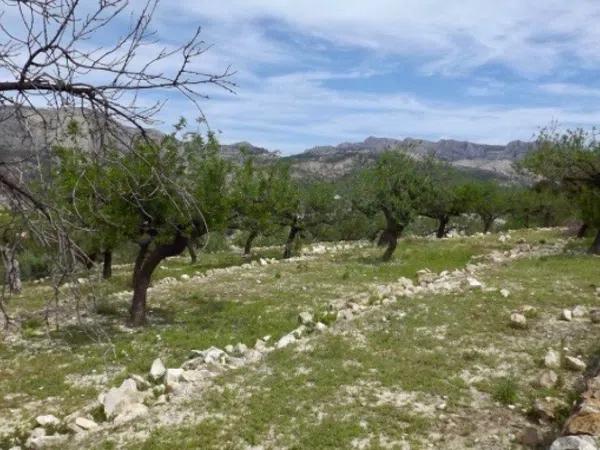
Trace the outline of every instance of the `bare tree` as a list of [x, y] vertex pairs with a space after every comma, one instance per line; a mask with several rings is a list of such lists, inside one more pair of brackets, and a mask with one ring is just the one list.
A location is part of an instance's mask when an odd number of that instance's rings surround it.
[[[74, 117], [85, 123], [88, 139], [86, 151], [95, 152], [94, 158], [104, 158], [103, 149], [110, 145], [132, 152], [137, 151], [133, 143], [140, 138], [151, 140], [146, 128], [153, 124], [167, 97], [175, 95], [189, 100], [203, 119], [199, 102], [207, 97], [206, 88], [213, 86], [231, 91], [233, 87], [230, 68], [216, 74], [205, 72], [199, 66], [199, 58], [210, 48], [200, 37], [200, 27], [178, 46], [161, 45], [151, 25], [160, 0], [147, 0], [136, 10], [125, 0], [0, 0], [4, 7], [0, 17], [0, 87], [0, 122], [16, 123], [23, 131], [22, 140], [26, 141], [27, 152], [17, 152], [17, 147], [25, 146], [15, 141], [12, 154], [0, 156], [0, 193], [26, 215], [33, 237], [58, 252], [55, 286], [64, 281], [84, 252], [71, 238], [71, 230], [94, 232], [71, 217], [66, 217], [48, 193], [53, 190], [50, 176], [54, 145], [63, 138]], [[178, 184], [153, 167], [148, 182], [181, 198], [172, 200], [179, 207], [183, 204], [190, 212], [190, 222], [198, 211], [188, 193], [172, 189]], [[160, 92], [162, 99], [148, 105], [144, 92]], [[179, 224], [173, 224], [173, 235], [176, 242], [180, 234]], [[135, 203], [142, 204], [134, 193], [123, 193]]]

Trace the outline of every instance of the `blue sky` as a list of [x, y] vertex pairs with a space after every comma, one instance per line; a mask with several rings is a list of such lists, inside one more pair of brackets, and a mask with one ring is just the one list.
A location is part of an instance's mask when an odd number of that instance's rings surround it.
[[[513, 139], [531, 140], [541, 127], [557, 122], [561, 127], [591, 127], [600, 123], [600, 2], [596, 0], [465, 0], [450, 2], [446, 0], [221, 0], [161, 0], [154, 23], [160, 46], [182, 42], [201, 24], [203, 39], [214, 47], [197, 62], [197, 68], [210, 72], [220, 72], [230, 65], [235, 69], [236, 94], [209, 89], [210, 99], [202, 103], [202, 109], [223, 143], [244, 141], [288, 154], [318, 145], [362, 140], [370, 135], [396, 138], [411, 137], [431, 139], [453, 138], [488, 143], [505, 143]], [[197, 113], [183, 98], [171, 97], [159, 117], [165, 129], [182, 115], [192, 119]], [[143, 0], [131, 0], [132, 8], [139, 8]]]

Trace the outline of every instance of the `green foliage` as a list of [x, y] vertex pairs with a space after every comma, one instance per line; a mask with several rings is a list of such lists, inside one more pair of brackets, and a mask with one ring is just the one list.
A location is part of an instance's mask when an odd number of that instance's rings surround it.
[[505, 377], [497, 380], [493, 388], [492, 397], [497, 401], [505, 405], [515, 404], [518, 401], [519, 387], [515, 379], [511, 377]]
[[458, 188], [457, 194], [459, 198], [459, 202], [463, 205], [466, 211], [479, 215], [483, 223], [484, 231], [489, 231], [495, 219], [496, 219], [509, 211], [511, 207], [510, 196], [510, 190], [501, 186], [497, 183], [493, 181], [473, 181], [463, 185]]

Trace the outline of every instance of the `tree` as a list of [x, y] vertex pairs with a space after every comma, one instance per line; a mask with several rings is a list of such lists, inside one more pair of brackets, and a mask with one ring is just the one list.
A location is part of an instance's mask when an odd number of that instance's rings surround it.
[[0, 213], [0, 252], [4, 269], [4, 286], [8, 287], [9, 294], [16, 294], [20, 293], [22, 289], [21, 272], [17, 254], [21, 249], [23, 240], [26, 236], [22, 222], [19, 217], [7, 210], [2, 210]]
[[[170, 170], [161, 172], [148, 164], [161, 157], [154, 149], [159, 147], [146, 129], [163, 105], [165, 95], [178, 96], [191, 102], [203, 118], [198, 102], [207, 98], [204, 88], [211, 86], [232, 90], [229, 67], [217, 75], [197, 70], [197, 63], [208, 47], [201, 39], [199, 27], [185, 42], [159, 46], [151, 26], [159, 0], [143, 1], [136, 10], [128, 0], [85, 2], [78, 0], [3, 0], [0, 52], [0, 70], [5, 78], [0, 83], [0, 119], [23, 134], [25, 142], [14, 143], [14, 153], [21, 156], [0, 161], [0, 187], [6, 197], [12, 197], [31, 229], [31, 235], [44, 245], [59, 252], [55, 260], [61, 271], [56, 283], [64, 282], [65, 274], [74, 267], [74, 261], [85, 253], [71, 237], [74, 228], [62, 217], [63, 207], [54, 203], [53, 180], [47, 175], [54, 172], [54, 148], [64, 138], [66, 126], [75, 118], [83, 120], [88, 137], [84, 150], [94, 154], [95, 165], [112, 169], [129, 165], [149, 177], [144, 180], [134, 174], [129, 176], [143, 192], [137, 192], [128, 185], [122, 200], [141, 210], [151, 185], [161, 193], [161, 207], [167, 212], [177, 212], [173, 217], [165, 220], [171, 228], [177, 238], [172, 243], [178, 247], [180, 236], [186, 235], [190, 220], [178, 226], [176, 220], [184, 215], [183, 206], [188, 211], [198, 210], [193, 197], [170, 178]], [[143, 94], [161, 93], [162, 99], [149, 104]], [[120, 35], [110, 28], [116, 23], [124, 32]], [[155, 217], [146, 231], [153, 237]], [[102, 186], [107, 188], [106, 198], [113, 198], [111, 186]], [[15, 22], [5, 27], [7, 15]], [[111, 254], [105, 251], [106, 268]], [[37, 181], [35, 188], [27, 182], [33, 179]], [[21, 147], [28, 147], [26, 152], [16, 152]]]
[[550, 130], [543, 130], [538, 137], [536, 144], [536, 150], [528, 154], [520, 163], [520, 167], [538, 176], [562, 190], [578, 205], [584, 223], [597, 229], [597, 234], [590, 248], [590, 253], [600, 254], [600, 215], [598, 211], [600, 203], [600, 144], [596, 137], [595, 131], [587, 132], [581, 129], [561, 133]]
[[446, 229], [451, 217], [459, 215], [466, 211], [466, 204], [465, 200], [461, 195], [463, 191], [462, 184], [462, 177], [447, 163], [430, 156], [423, 161], [421, 167], [424, 177], [429, 181], [424, 187], [423, 195], [419, 209], [420, 214], [435, 220], [439, 223], [436, 232], [436, 238], [443, 238], [446, 234]]
[[281, 226], [288, 226], [289, 230], [284, 249], [283, 258], [290, 258], [297, 238], [301, 236], [303, 232], [324, 224], [331, 224], [335, 222], [337, 216], [336, 209], [337, 196], [334, 183], [325, 182], [314, 182], [301, 186], [294, 183], [288, 182], [286, 187], [282, 186], [278, 202], [280, 206], [279, 213]]
[[403, 231], [418, 213], [424, 194], [425, 189], [429, 186], [429, 180], [418, 163], [405, 153], [396, 151], [383, 153], [374, 166], [366, 169], [361, 173], [357, 181], [354, 197], [354, 207], [371, 217], [378, 213], [383, 213], [386, 222], [386, 226], [379, 239], [379, 245], [388, 245], [382, 257], [384, 261], [390, 260], [397, 246], [397, 242]]
[[483, 232], [486, 233], [490, 231], [495, 221], [510, 209], [510, 204], [507, 190], [501, 187], [497, 182], [491, 181], [473, 181], [462, 186], [459, 190], [459, 195], [466, 206], [467, 210], [478, 215], [481, 219], [483, 227]]
[[187, 248], [191, 240], [207, 233], [209, 228], [223, 222], [225, 217], [228, 165], [218, 156], [218, 144], [212, 134], [206, 142], [194, 134], [182, 147], [174, 134], [165, 136], [160, 142], [141, 140], [136, 144], [135, 152], [125, 153], [113, 148], [104, 149], [105, 157], [101, 162], [76, 147], [64, 147], [57, 151], [59, 162], [54, 178], [60, 195], [69, 194], [69, 199], [63, 205], [62, 214], [68, 218], [80, 217], [78, 223], [85, 224], [86, 232], [97, 234], [99, 242], [108, 239], [132, 240], [139, 245], [132, 276], [133, 295], [130, 312], [130, 325], [139, 326], [145, 324], [147, 291], [154, 271], [161, 261], [168, 257], [180, 254]]
[[279, 227], [278, 217], [289, 207], [288, 200], [290, 180], [288, 165], [277, 163], [261, 167], [257, 166], [256, 161], [250, 154], [246, 153], [242, 164], [236, 172], [233, 182], [233, 227], [248, 232], [244, 248], [244, 255], [249, 255], [254, 239], [261, 234], [267, 234]]

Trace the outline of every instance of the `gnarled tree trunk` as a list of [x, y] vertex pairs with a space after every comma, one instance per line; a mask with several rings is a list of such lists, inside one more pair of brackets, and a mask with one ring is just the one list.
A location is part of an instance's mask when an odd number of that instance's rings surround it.
[[130, 325], [135, 327], [144, 325], [146, 321], [146, 308], [147, 290], [150, 284], [152, 274], [161, 261], [168, 257], [181, 254], [187, 247], [189, 239], [178, 232], [171, 243], [159, 245], [150, 250], [151, 240], [140, 243], [140, 249], [135, 264], [133, 278], [133, 295], [130, 313]]
[[2, 246], [0, 249], [1, 254], [5, 271], [5, 282], [11, 294], [16, 294], [20, 293], [22, 288], [20, 266], [16, 256], [16, 249], [8, 246]]
[[298, 226], [296, 220], [292, 225], [291, 225], [287, 240], [285, 245], [283, 257], [286, 259], [292, 256], [294, 241], [301, 230], [302, 229]]
[[600, 255], [600, 229], [598, 229], [596, 236], [589, 250], [589, 253], [597, 255]]
[[191, 264], [195, 264], [197, 261], [197, 253], [194, 247], [194, 242], [190, 239], [187, 245], [187, 248], [190, 255], [190, 260]]
[[103, 252], [103, 279], [108, 280], [106, 279], [110, 279], [112, 276], [112, 250], [108, 249]]
[[486, 233], [490, 231], [493, 225], [495, 219], [493, 218], [495, 217], [482, 217], [483, 227], [483, 232]]
[[384, 208], [384, 213], [386, 220], [386, 228], [381, 235], [378, 244], [380, 246], [388, 245], [382, 257], [382, 261], [390, 261], [397, 246], [397, 242], [403, 230], [404, 226], [397, 223], [388, 210]]
[[257, 237], [258, 233], [255, 231], [251, 231], [249, 235], [246, 240], [244, 248], [244, 255], [246, 256], [250, 255], [251, 250], [253, 241]]
[[587, 223], [584, 222], [579, 228], [576, 235], [577, 238], [580, 239], [584, 238], [586, 234], [589, 227]]
[[447, 216], [442, 216], [438, 218], [438, 228], [436, 233], [436, 237], [440, 239], [446, 236], [446, 227], [449, 221], [449, 217]]

